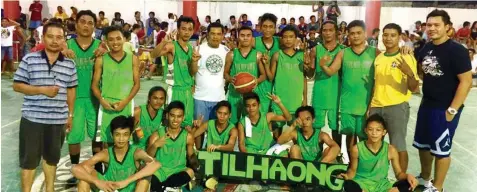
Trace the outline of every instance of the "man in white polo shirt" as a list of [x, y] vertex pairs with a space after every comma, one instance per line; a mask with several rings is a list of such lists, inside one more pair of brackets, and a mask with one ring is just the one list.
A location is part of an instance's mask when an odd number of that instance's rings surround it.
[[[207, 29], [207, 42], [198, 47], [201, 58], [199, 61], [198, 71], [192, 71], [192, 74], [195, 74], [195, 92], [193, 96], [194, 98], [194, 118], [198, 120], [201, 115], [203, 117], [202, 121], [206, 122], [210, 119], [216, 118], [215, 115], [214, 106], [220, 101], [225, 100], [225, 82], [223, 78], [225, 59], [228, 49], [221, 43], [224, 37], [224, 27], [219, 23], [210, 23]], [[197, 137], [195, 145], [200, 146], [202, 140], [201, 137]]]

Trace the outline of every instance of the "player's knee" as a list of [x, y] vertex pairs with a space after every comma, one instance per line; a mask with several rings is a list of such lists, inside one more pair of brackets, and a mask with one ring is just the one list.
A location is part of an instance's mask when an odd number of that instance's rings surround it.
[[399, 192], [399, 189], [396, 187], [394, 187], [392, 188], [387, 192]]
[[195, 177], [194, 170], [190, 169], [192, 168], [188, 168], [187, 167], [186, 172], [190, 177], [191, 179]]

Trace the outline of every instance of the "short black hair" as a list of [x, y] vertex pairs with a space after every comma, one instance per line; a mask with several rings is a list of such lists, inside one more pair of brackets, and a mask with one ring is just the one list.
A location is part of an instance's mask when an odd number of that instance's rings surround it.
[[415, 25], [421, 25], [421, 21], [417, 21], [416, 20]]
[[[361, 27], [364, 31], [366, 30], [366, 26], [364, 22], [365, 21], [359, 20], [354, 20], [348, 24], [347, 27], [347, 29], [348, 33], [350, 29], [354, 27]], [[379, 32], [379, 29], [378, 30]]]
[[274, 14], [270, 13], [266, 13], [264, 14], [260, 17], [259, 21], [262, 25], [266, 20], [267, 22], [267, 20], [272, 22], [275, 26], [277, 22], [277, 18]]
[[119, 12], [115, 12], [114, 14], [115, 18], [117, 16], [121, 16], [121, 13]]
[[247, 26], [242, 26], [238, 29], [237, 33], [240, 34], [240, 32], [244, 30], [248, 30], [252, 32], [253, 34], [253, 31], [251, 27]]
[[171, 113], [169, 112], [173, 109], [179, 109], [183, 111], [185, 110], [185, 105], [180, 101], [175, 100], [177, 101], [172, 101], [167, 107], [167, 113]]
[[181, 25], [182, 22], [188, 23], [192, 23], [194, 28], [195, 24], [194, 21], [191, 17], [185, 16], [180, 16], [178, 20], [177, 21], [177, 28], [179, 29]]
[[132, 27], [131, 31], [132, 30], [139, 29], [142, 27], [138, 24], [133, 24]]
[[155, 12], [154, 11], [150, 11], [149, 14], [149, 15], [153, 14], [151, 15], [155, 16]]
[[119, 31], [119, 32], [123, 33], [123, 34], [126, 38], [126, 34], [124, 34], [122, 29], [121, 27], [116, 25], [111, 25], [113, 26], [109, 26], [104, 29], [102, 34], [107, 38], [108, 34], [115, 31]]
[[294, 17], [291, 17], [290, 20], [291, 22], [291, 20], [296, 21]]
[[[130, 38], [131, 36], [131, 32], [127, 31], [123, 31], [122, 33], [124, 37], [126, 40]], [[104, 32], [103, 35], [105, 35], [107, 38], [107, 36]]]
[[299, 18], [300, 21], [300, 19], [304, 19], [303, 15], [302, 17], [301, 15]]
[[405, 30], [404, 33], [408, 38], [410, 34], [409, 35], [409, 30]]
[[422, 23], [421, 22], [421, 27], [424, 26], [426, 26], [426, 22]]
[[466, 27], [470, 25], [470, 22], [469, 21], [465, 21], [463, 24], [463, 27]]
[[49, 28], [60, 28], [63, 32], [64, 35], [64, 29], [62, 23], [58, 22], [47, 22], [43, 27], [42, 33], [44, 34], [42, 35], [45, 35]]
[[318, 4], [324, 6], [324, 2], [323, 1], [319, 1]]
[[209, 15], [208, 15], [204, 18], [208, 19], [207, 18], [210, 20], [211, 20], [211, 16]]
[[251, 99], [255, 99], [259, 104], [260, 102], [260, 100], [258, 95], [257, 94], [253, 92], [248, 92], [250, 93], [245, 93], [243, 96], [243, 101], [245, 105], [246, 101], [247, 101]]
[[450, 21], [450, 17], [446, 11], [444, 10], [442, 10], [436, 9], [432, 11], [427, 15], [426, 20], [427, 20], [431, 17], [441, 17], [445, 25], [450, 24], [451, 20]]
[[164, 21], [165, 22], [161, 22], [160, 24], [160, 28], [163, 30], [166, 30], [164, 29], [168, 28], [169, 23]]
[[300, 106], [295, 112], [295, 117], [298, 118], [299, 114], [300, 113], [306, 111], [308, 111], [311, 115], [314, 120], [315, 118], [315, 111], [313, 107], [309, 106]]
[[232, 109], [230, 102], [226, 101], [228, 100], [224, 100], [219, 102], [215, 105], [215, 110], [216, 112], [219, 108], [224, 107], [228, 108], [229, 112], [231, 112], [231, 107]]
[[[398, 24], [392, 23], [388, 23], [390, 24], [385, 25], [383, 29], [383, 34], [384, 32], [384, 30], [389, 29], [395, 29], [398, 33], [398, 35], [401, 35], [402, 33], [402, 29]], [[374, 31], [373, 32], [374, 34]]]
[[[331, 24], [333, 25], [336, 32], [337, 32], [339, 31], [338, 26], [336, 22], [332, 20], [327, 20], [321, 24], [320, 28], [319, 33], [322, 34], [322, 31], [325, 24]], [[335, 34], [338, 35], [338, 33]]]
[[381, 30], [378, 28], [374, 28], [372, 32], [372, 34], [379, 32]]
[[231, 19], [235, 19], [237, 18], [233, 15], [232, 14], [229, 18], [231, 21]]
[[381, 124], [386, 131], [387, 129], [387, 124], [383, 117], [381, 115], [377, 114], [373, 114], [367, 118], [366, 121], [366, 127], [372, 122], [376, 122]]
[[168, 13], [168, 18], [171, 18], [172, 17], [173, 19], [174, 15], [173, 13]]
[[217, 22], [212, 22], [214, 23], [210, 23], [207, 28], [207, 33], [209, 33], [212, 27], [213, 28], [221, 28], [223, 34], [224, 32], [224, 27], [221, 23]]
[[123, 115], [121, 115], [112, 119], [111, 124], [110, 122], [111, 134], [113, 135], [115, 130], [118, 129], [124, 129], [127, 128], [128, 130], [129, 128], [131, 135], [134, 130], [134, 117], [130, 116], [127, 117]]
[[311, 21], [313, 19], [311, 18], [316, 18], [316, 16], [315, 15], [311, 15], [310, 18]]
[[163, 92], [165, 96], [167, 96], [167, 92], [166, 91], [163, 87], [159, 86], [155, 86], [151, 88], [148, 93], [148, 101], [154, 93], [158, 91], [162, 91]]
[[134, 15], [138, 14], [139, 13], [141, 12], [139, 11], [135, 11]]
[[284, 36], [282, 35], [287, 31], [292, 31], [295, 35], [295, 37], [298, 37], [298, 30], [296, 29], [297, 28], [291, 25], [286, 25], [281, 31], [280, 36]]
[[104, 11], [100, 11], [99, 14], [100, 15], [105, 15]]
[[87, 16], [91, 16], [93, 18], [94, 24], [95, 26], [97, 22], [97, 18], [95, 14], [90, 10], [81, 10], [81, 12], [80, 10], [76, 16], [76, 22], [79, 22], [79, 19], [82, 18], [80, 17], [85, 15]]
[[476, 50], [472, 48], [471, 48], [467, 50], [471, 51], [474, 55], [476, 52]]

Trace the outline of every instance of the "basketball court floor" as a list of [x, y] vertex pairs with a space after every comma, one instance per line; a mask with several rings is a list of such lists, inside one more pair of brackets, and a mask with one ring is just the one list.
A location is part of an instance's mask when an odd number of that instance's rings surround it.
[[[444, 186], [447, 192], [472, 192], [477, 190], [477, 129], [477, 89], [473, 88], [470, 93], [465, 104], [466, 106], [460, 120], [460, 123], [455, 136], [452, 149], [452, 163]], [[2, 79], [1, 82], [1, 185], [1, 191], [9, 192], [20, 191], [20, 169], [18, 165], [19, 131], [19, 124], [21, 116], [21, 107], [23, 100], [23, 95], [13, 91], [12, 86], [12, 80], [8, 79]], [[406, 139], [408, 144], [409, 158], [410, 159], [408, 172], [415, 175], [419, 173], [420, 165], [417, 150], [411, 146], [414, 134], [417, 111], [421, 98], [419, 95], [414, 95], [410, 102], [411, 110], [411, 114], [408, 126], [408, 135]], [[71, 178], [67, 143], [64, 144], [61, 154], [62, 157], [58, 166], [55, 188], [55, 192], [76, 191], [75, 187], [65, 185], [67, 179]], [[141, 80], [141, 88], [135, 99], [136, 104], [145, 104], [148, 91], [152, 86], [159, 85], [163, 85], [158, 78], [149, 81]], [[260, 186], [250, 187], [243, 185], [235, 189], [235, 191], [275, 191], [266, 186]], [[38, 170], [34, 185], [33, 192], [37, 192], [42, 191], [44, 177]], [[90, 141], [83, 142], [81, 158], [84, 159], [91, 157]], [[222, 184], [218, 191], [227, 191]], [[394, 179], [394, 175], [390, 169], [390, 177]], [[327, 127], [323, 131], [330, 131]]]

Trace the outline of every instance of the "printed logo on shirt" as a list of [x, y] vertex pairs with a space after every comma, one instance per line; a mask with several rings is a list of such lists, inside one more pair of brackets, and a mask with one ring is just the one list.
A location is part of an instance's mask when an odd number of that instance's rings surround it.
[[433, 56], [432, 54], [433, 50], [430, 50], [424, 58], [423, 57], [422, 66], [423, 72], [432, 76], [437, 77], [443, 76], [444, 74], [442, 71], [436, 56]]
[[9, 37], [11, 34], [9, 30], [5, 28], [6, 29], [2, 29], [1, 32], [1, 37], [5, 39]]
[[215, 74], [221, 71], [221, 70], [223, 66], [224, 61], [222, 59], [219, 55], [213, 54], [214, 55], [210, 55], [206, 60], [206, 67], [209, 72]]

